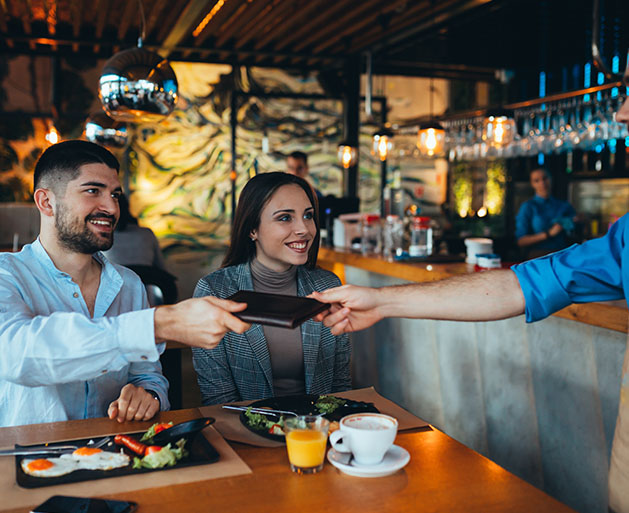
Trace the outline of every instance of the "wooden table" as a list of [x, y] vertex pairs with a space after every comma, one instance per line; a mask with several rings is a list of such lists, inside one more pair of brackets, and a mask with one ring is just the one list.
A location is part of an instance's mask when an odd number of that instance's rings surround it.
[[[253, 474], [180, 485], [148, 489], [129, 493], [101, 495], [107, 498], [136, 501], [139, 505], [138, 512], [181, 513], [206, 511], [221, 512], [264, 512], [275, 513], [303, 511], [318, 512], [385, 511], [402, 512], [531, 513], [574, 511], [485, 458], [437, 430], [427, 430], [399, 433], [395, 443], [411, 452], [411, 461], [404, 469], [389, 477], [368, 479], [345, 476], [327, 462], [321, 474], [302, 476], [290, 472], [285, 448], [262, 448], [232, 444], [240, 456], [253, 470]], [[55, 438], [67, 438], [96, 435], [114, 431], [122, 432], [138, 429], [139, 423], [118, 425], [106, 419], [85, 420], [0, 429], [0, 446], [7, 446], [15, 442], [36, 443]], [[200, 416], [197, 409], [161, 413], [160, 419], [178, 422]], [[0, 511], [24, 512], [0, 501]]]

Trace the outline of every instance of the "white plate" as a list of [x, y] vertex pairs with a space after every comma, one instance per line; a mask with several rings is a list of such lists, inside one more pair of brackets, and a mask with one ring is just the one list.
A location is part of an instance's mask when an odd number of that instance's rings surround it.
[[389, 475], [394, 473], [405, 466], [410, 460], [410, 454], [404, 448], [394, 445], [387, 451], [382, 461], [376, 465], [359, 465], [354, 462], [347, 464], [343, 463], [347, 458], [347, 454], [337, 452], [332, 448], [328, 451], [327, 456], [328, 461], [334, 466], [346, 474], [358, 477], [380, 477]]

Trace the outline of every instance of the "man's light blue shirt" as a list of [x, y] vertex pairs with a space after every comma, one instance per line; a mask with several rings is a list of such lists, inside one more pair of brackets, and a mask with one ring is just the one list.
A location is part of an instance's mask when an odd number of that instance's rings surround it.
[[168, 409], [168, 383], [162, 374], [158, 357], [164, 345], [156, 346], [154, 339], [154, 309], [149, 309], [143, 284], [132, 271], [111, 263], [99, 252], [93, 256], [102, 266], [100, 283], [91, 317], [78, 285], [65, 273], [56, 268], [38, 239], [18, 253], [0, 253], [0, 426], [7, 426], [105, 416], [110, 403], [118, 398], [122, 387], [128, 383], [155, 391], [159, 395], [162, 409]]
[[[545, 199], [536, 195], [531, 199], [522, 204], [516, 217], [516, 228], [515, 233], [516, 239], [529, 235], [540, 233], [550, 229], [556, 223], [564, 224], [567, 220], [572, 225], [572, 219], [576, 214], [575, 210], [568, 202], [551, 197]], [[540, 242], [533, 245], [537, 249], [557, 250], [565, 248], [568, 245], [564, 225], [564, 230], [554, 237]]]

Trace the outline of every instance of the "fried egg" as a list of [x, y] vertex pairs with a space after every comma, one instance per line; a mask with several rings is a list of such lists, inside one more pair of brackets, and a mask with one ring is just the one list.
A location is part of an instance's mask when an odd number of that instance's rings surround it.
[[117, 453], [89, 447], [80, 447], [70, 454], [61, 456], [73, 459], [78, 463], [78, 468], [92, 470], [109, 470], [129, 465], [131, 459], [127, 455], [121, 452]]
[[40, 458], [38, 459], [22, 459], [21, 464], [22, 469], [26, 474], [38, 477], [58, 477], [70, 473], [79, 468], [78, 466], [78, 462], [72, 459], [56, 458]]

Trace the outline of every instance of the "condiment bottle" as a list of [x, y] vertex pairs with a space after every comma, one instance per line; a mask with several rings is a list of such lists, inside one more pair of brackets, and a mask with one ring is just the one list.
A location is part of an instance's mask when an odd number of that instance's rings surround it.
[[433, 244], [432, 229], [430, 225], [430, 217], [419, 216], [418, 217], [414, 217], [411, 226], [411, 233], [409, 251], [409, 255], [412, 257], [419, 257], [431, 255], [433, 248]]

